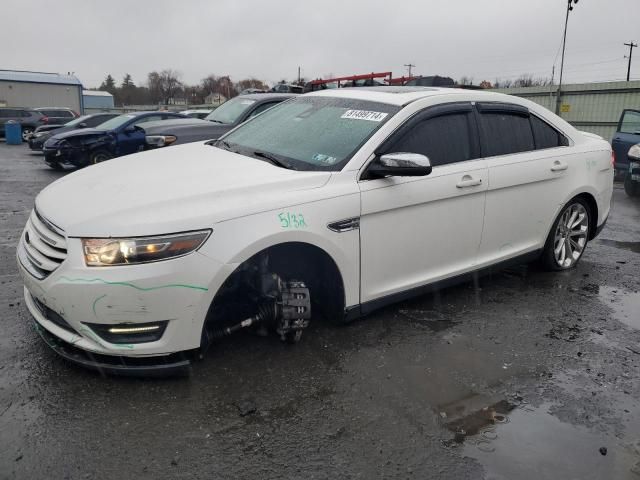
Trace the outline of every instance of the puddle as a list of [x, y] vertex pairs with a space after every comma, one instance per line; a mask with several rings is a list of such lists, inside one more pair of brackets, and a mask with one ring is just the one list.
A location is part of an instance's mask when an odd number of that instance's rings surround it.
[[635, 329], [640, 329], [640, 292], [636, 292], [619, 287], [600, 286], [598, 293], [601, 301], [613, 310], [613, 318]]
[[516, 406], [504, 400], [446, 424], [454, 432], [454, 440], [463, 444], [463, 453], [479, 461], [485, 469], [487, 479], [497, 480], [526, 479], [573, 479], [588, 480], [593, 479], [640, 480], [640, 445], [624, 444], [614, 436], [594, 433], [583, 427], [562, 422], [548, 412], [549, 405], [533, 408], [527, 405]]
[[631, 242], [619, 241], [607, 239], [600, 239], [598, 242], [604, 245], [611, 246], [615, 248], [631, 251], [635, 253], [640, 253], [640, 242]]

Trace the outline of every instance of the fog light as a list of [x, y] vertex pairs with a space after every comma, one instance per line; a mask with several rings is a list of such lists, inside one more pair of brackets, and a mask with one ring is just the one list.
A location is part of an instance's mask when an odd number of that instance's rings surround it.
[[106, 324], [84, 323], [102, 339], [110, 343], [117, 344], [132, 344], [153, 342], [159, 340], [162, 336], [169, 321], [160, 321], [158, 322], [143, 323], [135, 324], [131, 323], [115, 324]]
[[152, 331], [157, 330], [161, 327], [158, 325], [152, 325], [154, 326], [140, 327], [117, 327], [109, 328], [109, 333], [119, 334], [132, 333], [138, 333]]

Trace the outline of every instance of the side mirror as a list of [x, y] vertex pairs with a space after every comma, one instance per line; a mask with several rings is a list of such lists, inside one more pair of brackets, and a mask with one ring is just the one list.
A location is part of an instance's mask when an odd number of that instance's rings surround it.
[[367, 178], [381, 178], [389, 176], [425, 176], [431, 174], [432, 168], [429, 158], [422, 154], [398, 152], [394, 153], [385, 154], [372, 162], [367, 170]]
[[131, 126], [127, 126], [124, 130], [124, 133], [129, 134], [136, 132], [137, 128], [139, 128], [134, 125], [129, 125]]
[[640, 143], [635, 145], [634, 145], [629, 149], [628, 154], [629, 159], [633, 161], [640, 161]]
[[78, 128], [87, 128], [87, 124], [83, 122], [79, 124], [78, 123]]

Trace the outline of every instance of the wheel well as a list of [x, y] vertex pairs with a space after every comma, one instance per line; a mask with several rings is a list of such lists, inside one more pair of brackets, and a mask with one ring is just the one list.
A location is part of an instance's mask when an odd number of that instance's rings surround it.
[[301, 242], [288, 242], [270, 247], [257, 253], [239, 265], [225, 281], [216, 294], [210, 306], [205, 323], [205, 329], [214, 325], [219, 328], [221, 323], [242, 320], [242, 315], [250, 315], [251, 304], [259, 297], [259, 285], [261, 273], [275, 273], [284, 279], [304, 281], [309, 289], [312, 303], [312, 319], [318, 319], [317, 312], [326, 319], [339, 323], [344, 320], [345, 294], [342, 276], [335, 262], [327, 252], [316, 246]]
[[598, 216], [598, 208], [597, 203], [594, 197], [590, 194], [585, 192], [578, 195], [573, 199], [581, 199], [585, 201], [589, 207], [590, 211], [589, 234], [589, 240], [593, 239], [595, 236], [597, 228]]

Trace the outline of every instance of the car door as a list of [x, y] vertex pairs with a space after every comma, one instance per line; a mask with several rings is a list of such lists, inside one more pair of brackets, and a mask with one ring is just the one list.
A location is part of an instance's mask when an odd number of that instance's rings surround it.
[[550, 227], [570, 187], [570, 175], [576, 172], [578, 157], [572, 154], [566, 137], [543, 119], [533, 114], [525, 107], [513, 104], [495, 103], [478, 103], [477, 108], [480, 131], [481, 148], [489, 169], [489, 186], [486, 197], [485, 218], [479, 257], [480, 265], [490, 264], [539, 249], [544, 244]]
[[423, 177], [394, 177], [366, 180], [366, 169], [359, 183], [361, 194], [361, 303], [368, 302], [390, 296], [473, 269], [475, 264], [481, 237], [488, 174], [485, 160], [480, 158], [476, 121], [470, 103], [456, 103], [431, 107], [415, 115], [398, 130], [378, 149], [377, 154], [400, 152], [420, 153], [429, 157], [433, 167], [432, 173]]
[[622, 114], [616, 132], [612, 141], [612, 146], [614, 151], [616, 162], [616, 169], [626, 172], [629, 164], [628, 153], [630, 147], [640, 142], [640, 110], [625, 109]]
[[117, 148], [116, 155], [119, 156], [135, 153], [143, 150], [145, 143], [145, 134], [144, 130], [135, 127], [147, 122], [163, 120], [162, 114], [158, 114], [156, 115], [150, 115], [135, 119], [121, 127], [117, 134]]

